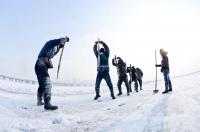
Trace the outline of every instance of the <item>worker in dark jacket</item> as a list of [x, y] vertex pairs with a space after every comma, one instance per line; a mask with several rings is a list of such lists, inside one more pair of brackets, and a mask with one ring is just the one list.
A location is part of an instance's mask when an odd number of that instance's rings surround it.
[[142, 90], [142, 81], [143, 73], [141, 69], [140, 68], [136, 68], [135, 70], [137, 81], [138, 81], [140, 86], [140, 90]]
[[167, 54], [169, 53], [167, 52], [162, 49], [160, 49], [160, 54], [162, 58], [161, 64], [157, 65], [159, 64], [156, 64], [156, 67], [161, 67], [161, 72], [163, 73], [165, 84], [165, 91], [162, 93], [164, 94], [169, 92], [172, 91], [172, 86], [171, 81], [169, 75], [170, 70], [169, 66], [169, 62]]
[[131, 67], [127, 67], [127, 74], [128, 72], [130, 76], [129, 85], [130, 92], [132, 92], [131, 83], [134, 82], [134, 88], [137, 93], [138, 91], [138, 85], [136, 73], [136, 70], [134, 66], [129, 66]]
[[[38, 58], [35, 65], [35, 73], [36, 73], [39, 85], [39, 87], [37, 93], [37, 105], [42, 105], [44, 104], [44, 109], [49, 110], [55, 110], [59, 107], [51, 105], [50, 100], [51, 102], [51, 89], [52, 87], [49, 74], [48, 73], [48, 69], [53, 68], [53, 63], [52, 65], [51, 59], [58, 53], [60, 49], [64, 47], [65, 43], [69, 41], [69, 39], [70, 38], [66, 37], [64, 38], [63, 38], [51, 40], [47, 42], [46, 43], [40, 52], [38, 56]], [[43, 104], [42, 101], [42, 95], [44, 98], [44, 102]]]
[[129, 95], [129, 89], [128, 78], [126, 72], [126, 63], [119, 57], [115, 58], [112, 59], [112, 64], [117, 67], [118, 78], [118, 82], [117, 84], [119, 92], [117, 95], [119, 96], [122, 95], [122, 91], [121, 86], [123, 82], [124, 82], [127, 89], [127, 95]]
[[[100, 93], [100, 84], [102, 80], [102, 79], [106, 79], [105, 80], [110, 90], [111, 95], [112, 99], [115, 99], [113, 88], [113, 83], [112, 85], [111, 79], [109, 73], [109, 61], [108, 63], [110, 51], [108, 46], [102, 41], [96, 41], [94, 46], [93, 49], [95, 55], [97, 59], [97, 72], [98, 72], [97, 74], [95, 86], [96, 96], [95, 95], [94, 100], [97, 100], [100, 96], [101, 98]], [[99, 44], [102, 44], [103, 48], [99, 49]]]

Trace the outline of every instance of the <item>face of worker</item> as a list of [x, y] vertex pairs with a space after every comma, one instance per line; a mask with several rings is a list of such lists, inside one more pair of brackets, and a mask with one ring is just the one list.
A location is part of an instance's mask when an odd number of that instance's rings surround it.
[[103, 52], [99, 52], [100, 55], [103, 55], [105, 53]]

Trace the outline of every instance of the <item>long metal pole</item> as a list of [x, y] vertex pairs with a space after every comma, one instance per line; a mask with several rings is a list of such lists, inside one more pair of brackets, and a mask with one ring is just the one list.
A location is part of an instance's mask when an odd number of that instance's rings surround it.
[[[155, 83], [155, 90], [157, 90], [157, 67], [156, 65], [156, 70]], [[155, 64], [157, 64], [157, 58], [156, 49], [155, 52]]]
[[100, 44], [99, 46], [100, 42], [99, 44], [100, 39], [98, 37], [97, 49], [98, 53], [98, 57], [97, 64], [99, 68], [100, 64], [100, 56], [99, 52], [100, 48]]
[[62, 49], [60, 56], [59, 61], [57, 72], [57, 80], [58, 78], [59, 73], [61, 62], [64, 49], [65, 45]]

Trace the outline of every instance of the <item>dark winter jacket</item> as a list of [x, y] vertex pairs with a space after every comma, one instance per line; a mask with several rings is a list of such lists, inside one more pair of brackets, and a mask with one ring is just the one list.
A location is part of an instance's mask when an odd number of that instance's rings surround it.
[[140, 68], [136, 68], [135, 71], [136, 71], [136, 75], [137, 79], [142, 79], [143, 75], [143, 73], [141, 69]]
[[[99, 41], [99, 43], [101, 43], [103, 45], [104, 49], [104, 53], [101, 55], [99, 55], [100, 59], [99, 65], [98, 63], [97, 66], [97, 70], [98, 72], [102, 72], [106, 71], [109, 72], [109, 61], [108, 63], [109, 59], [109, 56], [110, 52], [109, 47], [106, 45], [107, 44], [102, 41]], [[94, 53], [97, 59], [97, 63], [98, 61], [98, 55], [99, 53], [97, 49], [97, 44], [95, 44], [93, 48]]]
[[117, 57], [118, 61], [116, 63], [115, 59], [112, 59], [112, 64], [117, 67], [117, 70], [119, 78], [124, 77], [126, 77], [127, 76], [126, 71], [126, 63], [119, 57]]
[[169, 72], [169, 63], [167, 55], [162, 55], [162, 58], [161, 65], [157, 65], [157, 67], [161, 67], [161, 72], [163, 72], [163, 70], [168, 70]]
[[165, 56], [162, 56], [162, 63], [161, 61], [162, 68], [161, 66], [162, 70], [167, 69], [169, 70], [169, 63], [167, 55], [163, 55]]
[[136, 71], [134, 66], [130, 67], [132, 68], [128, 67], [127, 68], [127, 73], [129, 73], [129, 75], [132, 74], [132, 81], [137, 79], [136, 75]]
[[38, 56], [38, 60], [40, 60], [44, 61], [44, 62], [48, 68], [53, 68], [53, 66], [51, 60], [59, 51], [61, 47], [61, 45], [62, 45], [64, 44], [60, 42], [62, 41], [59, 39], [53, 39], [55, 40], [51, 40], [47, 42], [46, 43], [42, 49], [41, 50]]

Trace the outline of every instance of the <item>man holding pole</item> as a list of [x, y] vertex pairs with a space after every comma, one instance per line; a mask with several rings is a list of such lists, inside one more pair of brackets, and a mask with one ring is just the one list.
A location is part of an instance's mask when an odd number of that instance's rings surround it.
[[[113, 88], [113, 84], [112, 84], [109, 72], [109, 61], [108, 63], [110, 53], [109, 46], [108, 48], [107, 44], [102, 41], [99, 41], [99, 40], [95, 42], [93, 49], [95, 55], [97, 59], [97, 71], [98, 71], [96, 79], [95, 87], [96, 97], [95, 95], [94, 100], [97, 100], [100, 96], [101, 98], [100, 93], [100, 84], [102, 80], [102, 79], [106, 79], [105, 80], [110, 90], [111, 95], [112, 99], [115, 99]], [[99, 44], [102, 44], [103, 48], [100, 49], [99, 46]]]
[[165, 91], [161, 92], [164, 94], [165, 94], [172, 91], [172, 85], [169, 74], [170, 72], [169, 64], [168, 55], [167, 57], [168, 51], [167, 53], [164, 49], [160, 49], [160, 54], [162, 58], [161, 64], [157, 64], [154, 66], [159, 67], [161, 67], [161, 72], [163, 73], [165, 84]]
[[134, 80], [134, 88], [137, 93], [138, 91], [138, 84], [137, 80], [136, 71], [135, 67], [130, 65], [131, 66], [127, 67], [127, 73], [129, 73], [130, 77], [129, 83], [130, 87], [129, 85], [130, 89], [130, 92], [132, 92], [131, 84]]
[[112, 59], [112, 63], [114, 67], [115, 65], [117, 68], [118, 77], [118, 81], [117, 85], [119, 92], [117, 95], [118, 96], [122, 95], [122, 90], [121, 86], [123, 82], [124, 82], [127, 89], [127, 94], [129, 97], [129, 89], [128, 78], [126, 72], [127, 72], [126, 69], [126, 63], [119, 57], [114, 56], [116, 57]]
[[69, 42], [69, 38], [67, 36], [62, 38], [51, 40], [47, 42], [46, 43], [40, 52], [38, 56], [38, 58], [35, 65], [35, 72], [37, 76], [39, 87], [37, 93], [37, 104], [38, 106], [43, 105], [42, 101], [42, 97], [44, 97], [44, 109], [49, 110], [55, 110], [59, 108], [56, 106], [51, 105], [50, 100], [51, 102], [51, 89], [52, 87], [49, 74], [48, 73], [48, 69], [53, 68], [53, 63], [52, 65], [51, 59], [59, 52], [61, 48], [64, 48], [65, 43], [68, 42]]

